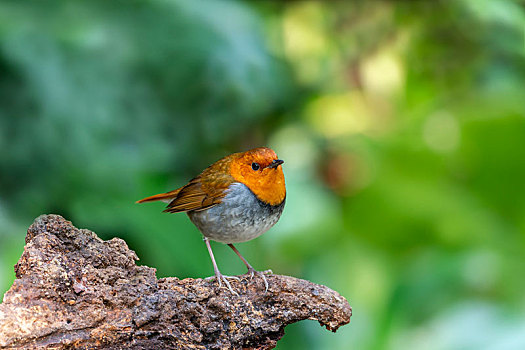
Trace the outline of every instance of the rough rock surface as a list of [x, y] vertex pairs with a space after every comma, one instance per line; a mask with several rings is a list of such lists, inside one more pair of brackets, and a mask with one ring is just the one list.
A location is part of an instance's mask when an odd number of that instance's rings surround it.
[[74, 227], [70, 222], [57, 215], [43, 215], [36, 219], [27, 232], [25, 250], [15, 267], [16, 279], [0, 305], [0, 349], [30, 349], [37, 348], [70, 349], [78, 348], [91, 349], [271, 349], [282, 336], [286, 325], [305, 319], [317, 320], [320, 324], [333, 331], [350, 321], [351, 308], [345, 298], [327, 287], [287, 276], [268, 275], [269, 290], [265, 293], [261, 283], [248, 283], [249, 276], [240, 276], [242, 281], [232, 281], [232, 286], [240, 295], [233, 295], [226, 289], [219, 289], [214, 280], [165, 278], [157, 280], [153, 268], [135, 265], [138, 256], [119, 238], [104, 241], [91, 231]]

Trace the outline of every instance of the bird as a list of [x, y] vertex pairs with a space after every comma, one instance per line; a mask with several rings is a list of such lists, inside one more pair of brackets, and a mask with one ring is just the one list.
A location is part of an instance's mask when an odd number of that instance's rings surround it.
[[222, 275], [218, 267], [210, 244], [210, 240], [227, 244], [245, 264], [252, 279], [255, 274], [261, 276], [265, 286], [265, 293], [269, 288], [264, 272], [256, 271], [241, 254], [233, 244], [247, 241], [257, 238], [277, 223], [283, 211], [286, 199], [286, 188], [282, 165], [284, 161], [278, 158], [274, 150], [267, 147], [259, 147], [243, 152], [234, 153], [219, 159], [183, 186], [171, 191], [150, 196], [137, 201], [137, 203], [160, 201], [168, 203], [164, 212], [171, 213], [185, 212], [202, 235], [212, 262], [216, 279], [220, 290], [223, 281], [232, 294], [237, 294], [232, 288], [227, 278], [238, 279], [238, 277]]

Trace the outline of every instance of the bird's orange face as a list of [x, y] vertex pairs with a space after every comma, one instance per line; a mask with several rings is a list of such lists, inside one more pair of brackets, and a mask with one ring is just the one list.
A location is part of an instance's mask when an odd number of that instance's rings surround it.
[[240, 153], [232, 162], [230, 166], [230, 172], [235, 180], [244, 184], [262, 201], [271, 205], [278, 205], [282, 203], [286, 195], [285, 180], [281, 164], [284, 162], [278, 158], [274, 151], [269, 148], [261, 147], [246, 152]]

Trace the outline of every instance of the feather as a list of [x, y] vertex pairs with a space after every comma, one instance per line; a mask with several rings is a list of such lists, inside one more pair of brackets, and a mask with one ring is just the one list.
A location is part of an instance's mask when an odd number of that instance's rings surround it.
[[187, 185], [183, 187], [178, 194], [168, 205], [164, 212], [168, 212], [173, 213], [207, 209], [215, 205], [220, 203], [222, 199], [226, 196], [229, 185], [234, 181], [231, 175], [215, 171], [209, 168], [200, 175], [190, 181]]
[[140, 203], [158, 201], [162, 201], [168, 203], [172, 201], [178, 194], [181, 190], [183, 188], [180, 188], [169, 192], [158, 194], [144, 198], [136, 202], [136, 203]]
[[182, 187], [173, 191], [148, 197], [137, 202], [139, 203], [160, 200], [170, 203], [164, 211], [172, 213], [204, 210], [220, 203], [227, 193], [228, 188], [235, 180], [229, 172], [230, 165], [233, 160], [239, 157], [240, 154], [233, 154], [218, 161], [207, 168], [199, 175], [188, 182], [189, 183]]

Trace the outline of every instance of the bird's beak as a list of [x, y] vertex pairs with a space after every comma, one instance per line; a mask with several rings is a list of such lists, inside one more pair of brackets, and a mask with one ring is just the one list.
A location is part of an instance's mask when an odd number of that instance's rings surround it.
[[276, 168], [280, 165], [284, 163], [284, 161], [279, 159], [275, 159], [269, 166], [268, 164], [268, 168]]

